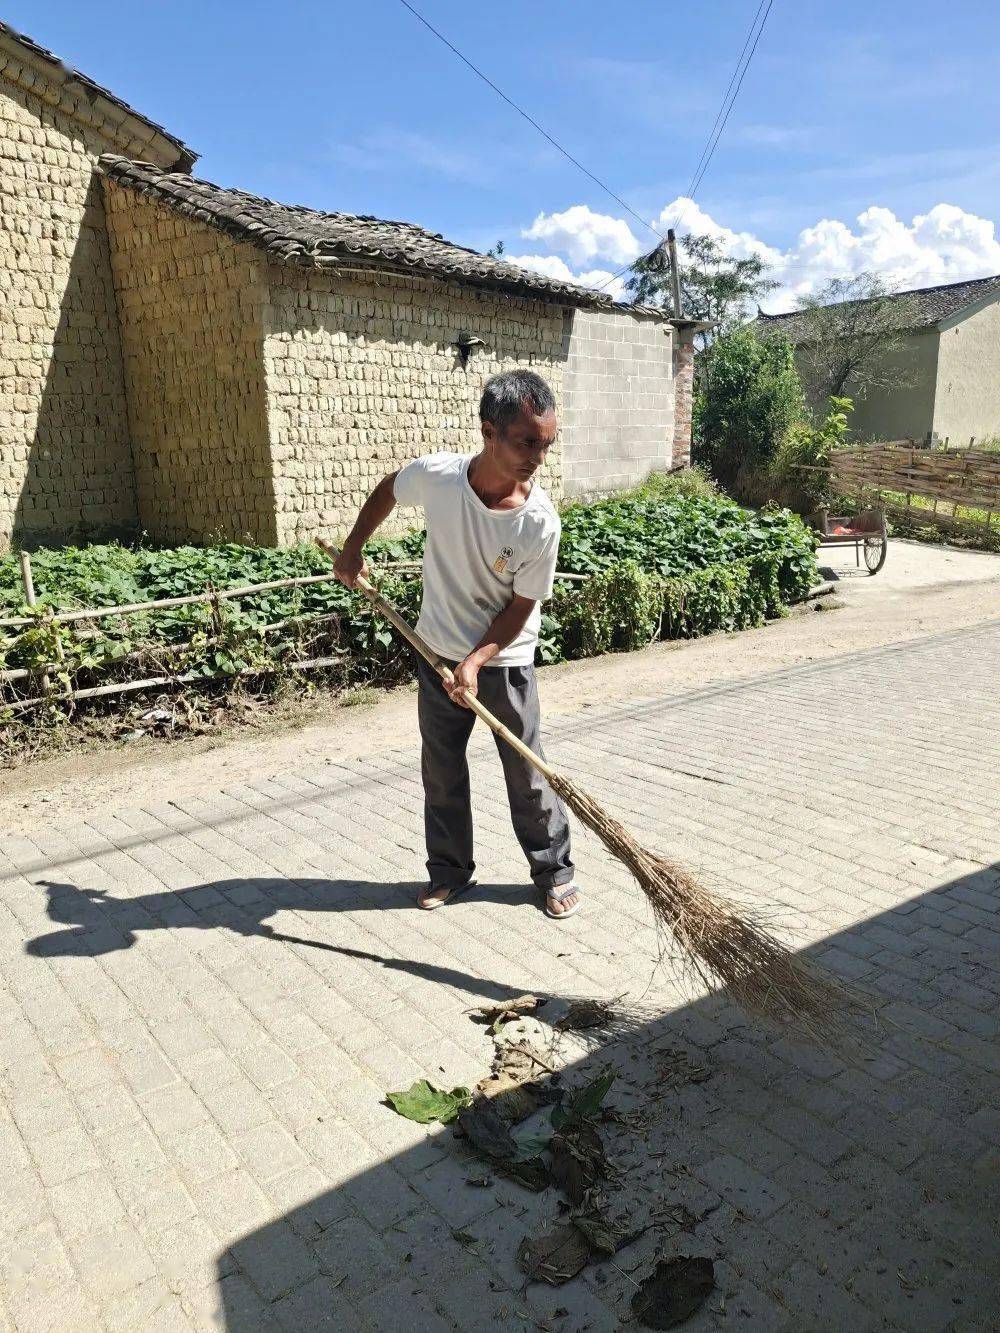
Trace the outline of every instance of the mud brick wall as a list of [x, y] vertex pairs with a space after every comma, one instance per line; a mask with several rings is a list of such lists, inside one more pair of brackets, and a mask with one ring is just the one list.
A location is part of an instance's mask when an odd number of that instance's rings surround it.
[[565, 493], [573, 497], [596, 496], [635, 486], [652, 472], [671, 468], [674, 436], [674, 392], [671, 325], [653, 316], [617, 311], [598, 311], [574, 310], [567, 332], [567, 369], [565, 386], [564, 447]]
[[[564, 308], [422, 279], [384, 275], [334, 278], [271, 266], [264, 352], [278, 541], [289, 544], [317, 533], [344, 535], [376, 481], [414, 457], [443, 449], [471, 454], [479, 447], [478, 404], [484, 381], [503, 368], [531, 367], [551, 383], [560, 407], [563, 389]], [[563, 447], [557, 443], [545, 465], [542, 484], [556, 503], [562, 496]], [[483, 339], [463, 368], [453, 343], [461, 332]], [[401, 531], [421, 521], [415, 511], [396, 510], [384, 531]]]
[[[0, 46], [0, 322], [0, 550], [15, 540], [29, 545], [130, 530], [136, 516], [119, 336], [103, 206], [92, 168], [99, 153], [122, 150], [121, 141], [77, 120], [60, 105], [60, 96]], [[20, 86], [31, 79], [33, 91]]]
[[105, 196], [120, 317], [140, 524], [156, 541], [208, 543], [224, 539], [274, 544], [277, 535], [268, 438], [262, 354], [262, 313], [266, 296], [264, 267], [258, 252], [105, 179]]

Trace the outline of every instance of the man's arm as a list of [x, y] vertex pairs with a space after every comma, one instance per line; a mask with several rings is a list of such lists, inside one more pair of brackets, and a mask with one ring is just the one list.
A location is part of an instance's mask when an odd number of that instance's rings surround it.
[[454, 669], [454, 684], [445, 683], [445, 688], [454, 702], [467, 707], [460, 693], [462, 688], [468, 689], [473, 694], [477, 693], [478, 671], [517, 638], [537, 604], [536, 600], [515, 595], [512, 601], [499, 613], [474, 649]]
[[350, 534], [343, 544], [341, 552], [334, 565], [334, 572], [337, 578], [349, 588], [354, 587], [359, 576], [369, 574], [363, 553], [363, 546], [390, 514], [396, 505], [394, 487], [397, 471], [381, 480], [371, 493], [360, 511]]

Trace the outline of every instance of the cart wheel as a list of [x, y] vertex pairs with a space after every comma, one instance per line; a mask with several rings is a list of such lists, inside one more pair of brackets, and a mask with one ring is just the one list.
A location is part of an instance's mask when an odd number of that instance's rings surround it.
[[882, 569], [887, 557], [887, 540], [884, 536], [877, 537], [866, 537], [864, 543], [864, 556], [866, 565], [870, 575], [875, 575]]

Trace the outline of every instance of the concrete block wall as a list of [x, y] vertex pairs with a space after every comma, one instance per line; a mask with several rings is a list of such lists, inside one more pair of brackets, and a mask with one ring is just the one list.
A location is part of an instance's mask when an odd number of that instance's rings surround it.
[[41, 81], [33, 93], [20, 86], [31, 74], [0, 47], [0, 398], [0, 550], [15, 540], [30, 546], [130, 530], [136, 521], [120, 343], [103, 206], [92, 168], [99, 153], [121, 150], [112, 138], [81, 124], [47, 98]]
[[656, 317], [623, 311], [596, 312], [577, 309], [568, 316], [565, 333], [566, 365], [564, 410], [562, 420], [565, 495], [574, 498], [600, 495], [635, 486], [653, 471], [671, 468], [674, 431], [674, 393], [671, 325]]
[[[549, 380], [560, 404], [563, 390], [564, 314], [562, 307], [424, 279], [386, 275], [337, 278], [275, 266], [271, 267], [264, 356], [268, 395], [268, 416], [279, 542], [292, 543], [322, 532], [340, 537], [348, 531], [361, 504], [378, 480], [413, 457], [443, 449], [471, 454], [479, 448], [478, 403], [484, 381], [498, 370], [529, 366]], [[545, 465], [542, 484], [556, 503], [562, 496], [562, 448], [555, 447]], [[462, 331], [482, 339], [463, 369], [453, 343]], [[420, 520], [415, 512], [397, 509], [383, 531], [402, 531]]]
[[265, 265], [259, 253], [107, 179], [104, 188], [121, 325], [140, 524], [155, 540], [170, 543], [230, 540], [273, 544], [277, 539], [274, 490], [267, 433], [262, 317], [266, 296]]

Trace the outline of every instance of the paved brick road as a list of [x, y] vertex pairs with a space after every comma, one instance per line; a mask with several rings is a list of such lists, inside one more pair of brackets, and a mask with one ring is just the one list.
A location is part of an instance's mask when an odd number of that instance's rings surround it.
[[[849, 1064], [748, 1024], [724, 1001], [687, 989], [669, 959], [654, 973], [657, 945], [643, 901], [597, 844], [577, 844], [590, 910], [562, 928], [545, 921], [520, 879], [522, 867], [506, 822], [491, 738], [476, 741], [481, 892], [434, 915], [411, 909], [421, 861], [420, 787], [413, 753], [401, 752], [185, 799], [101, 809], [76, 826], [29, 830], [0, 842], [2, 1322], [19, 1330], [156, 1329], [488, 1329], [506, 1316], [518, 1327], [617, 1329], [654, 1254], [699, 1253], [715, 1257], [719, 1291], [689, 1328], [995, 1329], [998, 1300], [1000, 917], [1000, 625], [992, 625], [664, 700], [593, 708], [551, 729], [549, 754], [650, 839], [747, 899], [770, 903], [813, 954], [875, 995], [884, 1018], [865, 1055]], [[425, 1132], [379, 1105], [384, 1092], [423, 1074], [443, 1084], [476, 1081], [488, 1064], [488, 1039], [464, 1012], [471, 1003], [523, 991], [640, 996], [657, 1016], [629, 1038], [582, 1061], [580, 1073], [610, 1058], [620, 1075], [611, 1099], [628, 1122], [608, 1130], [623, 1177], [616, 1196], [653, 1229], [617, 1257], [559, 1290], [523, 1284], [512, 1257], [523, 1233], [557, 1215], [553, 1191], [531, 1197], [512, 1184], [470, 1185], [478, 1169], [449, 1132]], [[708, 1081], [675, 1084], [676, 1050], [706, 1067]]]

